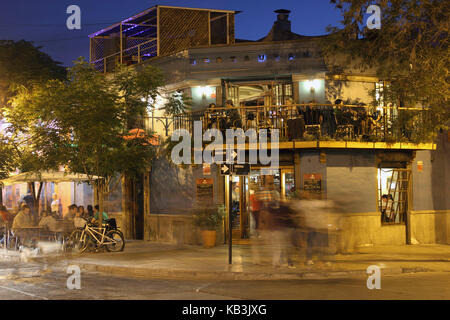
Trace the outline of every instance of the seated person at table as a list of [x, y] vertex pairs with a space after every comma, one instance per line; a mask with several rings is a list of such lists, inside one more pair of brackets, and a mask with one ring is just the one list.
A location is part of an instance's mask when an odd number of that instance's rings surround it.
[[85, 218], [87, 214], [84, 208], [84, 206], [78, 206], [77, 210], [77, 214], [78, 212], [82, 215], [79, 215], [83, 218]]
[[39, 223], [39, 227], [41, 227], [48, 230], [48, 231], [55, 232], [57, 231], [57, 221], [53, 215], [49, 212], [43, 211], [41, 215], [42, 215], [42, 217]]
[[65, 220], [73, 220], [75, 218], [78, 208], [75, 204], [73, 204], [68, 207], [69, 211], [64, 217]]
[[84, 217], [86, 220], [90, 221], [91, 217], [92, 219], [94, 215], [94, 210], [92, 205], [88, 205], [87, 207], [87, 211]]
[[29, 206], [27, 204], [23, 203], [20, 210], [16, 216], [15, 216], [12, 227], [13, 230], [17, 230], [23, 228], [33, 227], [34, 226], [33, 221], [31, 214], [31, 210]]
[[75, 228], [84, 228], [86, 223], [86, 221], [83, 217], [82, 211], [78, 210], [74, 219], [74, 224]]
[[[100, 214], [99, 211], [99, 205], [95, 205], [94, 210], [94, 216], [92, 220], [92, 222], [99, 224], [98, 223]], [[102, 214], [102, 221], [104, 222], [109, 219], [109, 218], [106, 212], [103, 211]]]
[[10, 227], [11, 225], [11, 221], [13, 217], [12, 216], [8, 211], [6, 207], [2, 204], [0, 204], [0, 216], [1, 214], [0, 220], [3, 222], [1, 223], [3, 226], [7, 226]]
[[232, 100], [227, 100], [226, 103], [226, 108], [231, 110], [227, 110], [226, 113], [226, 114], [228, 118], [227, 127], [226, 126], [227, 129], [232, 128], [241, 128], [242, 126], [241, 118], [239, 114], [238, 110], [234, 109], [230, 109], [233, 108], [233, 104]]
[[20, 238], [22, 244], [27, 245], [33, 245], [33, 240], [35, 235], [34, 230], [28, 228], [34, 227], [33, 220], [30, 207], [26, 203], [22, 203], [20, 210], [15, 217], [13, 222], [12, 229], [13, 233]]
[[67, 214], [66, 213], [62, 222], [62, 230], [64, 233], [68, 233], [72, 231], [74, 228], [74, 220], [77, 210], [77, 206], [74, 204], [73, 204], [68, 207], [69, 208], [69, 212]]

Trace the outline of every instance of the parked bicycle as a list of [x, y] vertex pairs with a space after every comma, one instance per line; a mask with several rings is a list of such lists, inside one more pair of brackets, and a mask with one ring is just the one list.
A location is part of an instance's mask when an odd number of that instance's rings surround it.
[[115, 219], [109, 219], [101, 228], [91, 223], [86, 223], [85, 227], [74, 230], [66, 243], [66, 252], [71, 250], [75, 252], [81, 253], [85, 252], [89, 248], [99, 248], [106, 247], [107, 251], [114, 252], [123, 251], [125, 246], [125, 241], [122, 232], [116, 228]]

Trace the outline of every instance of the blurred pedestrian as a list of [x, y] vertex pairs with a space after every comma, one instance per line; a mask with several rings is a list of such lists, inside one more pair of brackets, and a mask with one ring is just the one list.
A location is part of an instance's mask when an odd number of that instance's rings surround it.
[[250, 208], [251, 212], [254, 222], [254, 233], [257, 239], [260, 235], [259, 234], [259, 222], [260, 216], [261, 204], [256, 195], [255, 190], [251, 189], [253, 190], [250, 190]]
[[314, 265], [313, 256], [316, 253], [319, 262], [329, 264], [331, 261], [325, 261], [325, 258], [332, 258], [335, 252], [336, 238], [337, 231], [340, 229], [338, 216], [335, 212], [335, 203], [331, 200], [304, 199], [294, 201], [293, 206], [300, 215], [302, 216], [303, 226], [301, 226], [306, 233], [306, 265]]

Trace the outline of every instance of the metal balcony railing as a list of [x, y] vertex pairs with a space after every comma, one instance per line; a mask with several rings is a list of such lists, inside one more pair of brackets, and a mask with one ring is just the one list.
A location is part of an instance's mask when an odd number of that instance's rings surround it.
[[164, 128], [167, 137], [176, 129], [184, 129], [192, 134], [194, 130], [194, 121], [201, 121], [203, 133], [208, 129], [214, 128], [223, 132], [225, 138], [225, 130], [241, 128], [244, 130], [253, 129], [259, 134], [264, 128], [270, 137], [273, 130], [278, 129], [280, 141], [311, 141], [315, 140], [334, 141], [377, 142], [405, 142], [420, 143], [431, 142], [431, 133], [434, 129], [429, 109], [424, 108], [372, 107], [361, 105], [304, 104], [303, 104], [293, 105], [261, 106], [250, 106], [230, 108], [217, 108], [198, 111], [170, 117], [148, 117], [143, 120], [141, 125], [148, 129], [152, 129], [151, 123], [160, 123]]
[[333, 140], [379, 142], [431, 142], [430, 133], [434, 130], [429, 109], [425, 108], [383, 107], [373, 107], [362, 105], [303, 104], [294, 105], [260, 106], [252, 106], [229, 108], [218, 108], [210, 109], [200, 112], [195, 112], [173, 117], [173, 129], [185, 129], [193, 133], [195, 120], [202, 122], [203, 131], [213, 128], [223, 131], [232, 128], [253, 129], [259, 133], [263, 128], [270, 132], [278, 128], [280, 141], [325, 140]]

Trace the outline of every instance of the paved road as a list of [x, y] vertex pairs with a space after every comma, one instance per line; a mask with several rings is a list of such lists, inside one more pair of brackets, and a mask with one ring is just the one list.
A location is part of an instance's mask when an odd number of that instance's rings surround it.
[[365, 278], [329, 280], [266, 281], [220, 281], [214, 282], [206, 281], [170, 280], [157, 279], [153, 280], [135, 279], [120, 277], [113, 277], [97, 273], [81, 272], [81, 290], [69, 290], [66, 285], [68, 276], [64, 269], [57, 267], [51, 267], [35, 264], [21, 264], [14, 267], [10, 265], [0, 265], [0, 299], [19, 299], [23, 300], [56, 299], [90, 299], [152, 299], [172, 300], [185, 299], [199, 300], [254, 299], [279, 299], [286, 300], [311, 299], [450, 299], [450, 273], [424, 273], [388, 275], [382, 277], [380, 290], [367, 290]]

